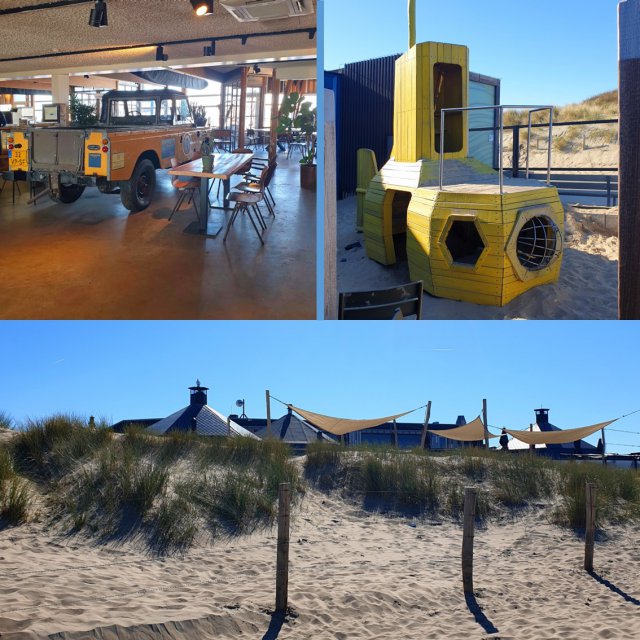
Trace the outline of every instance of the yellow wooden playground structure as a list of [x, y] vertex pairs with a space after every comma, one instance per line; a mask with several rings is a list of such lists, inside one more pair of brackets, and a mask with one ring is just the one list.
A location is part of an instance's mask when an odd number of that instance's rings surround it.
[[[532, 287], [556, 281], [560, 273], [564, 224], [563, 209], [556, 188], [537, 181], [503, 177], [502, 159], [499, 173], [468, 155], [468, 47], [431, 42], [414, 44], [410, 41], [410, 50], [396, 61], [394, 117], [394, 144], [390, 160], [378, 171], [374, 154], [367, 149], [358, 152], [358, 227], [363, 229], [367, 256], [384, 265], [395, 264], [397, 251], [406, 251], [411, 279], [423, 281], [425, 290], [432, 295], [482, 304], [502, 306]], [[527, 107], [530, 113], [548, 108], [551, 119], [551, 107]], [[500, 116], [500, 124], [505, 106], [496, 106]], [[502, 123], [500, 129], [500, 158], [502, 154]]]

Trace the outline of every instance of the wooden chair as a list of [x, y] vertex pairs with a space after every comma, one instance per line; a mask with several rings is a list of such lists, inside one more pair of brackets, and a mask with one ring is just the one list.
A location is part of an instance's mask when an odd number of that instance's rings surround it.
[[[171, 175], [171, 185], [179, 191], [179, 197], [168, 219], [170, 221], [175, 213], [180, 207], [186, 198], [189, 197], [188, 204], [192, 202], [198, 221], [200, 219], [195, 192], [200, 190], [200, 182], [199, 178]], [[171, 159], [172, 169], [180, 165], [175, 157]]]
[[406, 319], [413, 315], [417, 320], [421, 319], [423, 288], [423, 281], [417, 281], [406, 284], [384, 289], [368, 291], [341, 293], [339, 297], [339, 309], [338, 320], [377, 320]]

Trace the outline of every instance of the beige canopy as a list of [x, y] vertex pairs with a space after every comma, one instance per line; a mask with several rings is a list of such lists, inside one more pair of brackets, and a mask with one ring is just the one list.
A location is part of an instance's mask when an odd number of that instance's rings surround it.
[[539, 444], [556, 444], [571, 443], [581, 439], [585, 438], [615, 422], [617, 420], [611, 420], [590, 426], [578, 428], [556, 431], [517, 431], [506, 429], [506, 432], [513, 437], [530, 445]]
[[396, 415], [373, 419], [363, 420], [357, 420], [340, 418], [328, 416], [301, 409], [292, 405], [286, 405], [310, 423], [315, 426], [335, 435], [343, 435], [368, 428], [372, 428], [399, 418], [412, 413], [415, 409], [402, 413]]
[[[485, 436], [484, 426], [479, 415], [478, 417], [471, 422], [456, 428], [450, 429], [437, 429], [429, 428], [429, 432], [454, 440], [466, 442], [477, 441], [483, 441]], [[489, 437], [492, 438], [499, 437], [489, 432]]]

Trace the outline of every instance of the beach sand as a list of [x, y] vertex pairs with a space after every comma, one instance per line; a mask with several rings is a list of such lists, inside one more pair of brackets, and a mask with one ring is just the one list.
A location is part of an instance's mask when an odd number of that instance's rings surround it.
[[[433, 297], [425, 294], [423, 301], [423, 319], [617, 319], [618, 238], [583, 222], [583, 216], [574, 216], [570, 209], [566, 217], [565, 247], [560, 278], [557, 283], [534, 288], [502, 307], [485, 306]], [[342, 292], [383, 288], [411, 281], [406, 259], [392, 266], [383, 266], [366, 257], [363, 234], [355, 231], [356, 199], [352, 197], [338, 202], [338, 290]]]
[[460, 572], [461, 526], [451, 522], [395, 518], [367, 512], [336, 497], [310, 490], [292, 513], [289, 592], [291, 614], [282, 626], [270, 616], [274, 601], [276, 530], [192, 549], [185, 557], [154, 558], [128, 543], [117, 546], [97, 546], [83, 538], [57, 537], [36, 523], [0, 532], [0, 629], [2, 640], [24, 638], [190, 638], [369, 639], [458, 638], [463, 639], [640, 638], [640, 534], [635, 526], [609, 530], [609, 540], [596, 543], [594, 566], [602, 581], [582, 571], [584, 543], [572, 533], [549, 524], [538, 511], [494, 524], [476, 532], [474, 577], [475, 601], [464, 602]]

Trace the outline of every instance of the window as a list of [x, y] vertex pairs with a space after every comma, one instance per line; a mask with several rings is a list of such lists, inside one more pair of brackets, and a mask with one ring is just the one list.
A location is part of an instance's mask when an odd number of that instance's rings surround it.
[[127, 123], [148, 124], [155, 124], [156, 120], [156, 103], [155, 99], [135, 100], [123, 100], [116, 100], [111, 102], [111, 121], [117, 124], [119, 120], [126, 121]]
[[173, 123], [173, 101], [169, 99], [163, 99], [160, 104], [160, 122]]
[[182, 123], [192, 123], [193, 121], [190, 111], [188, 100], [185, 98], [176, 100], [176, 121]]

